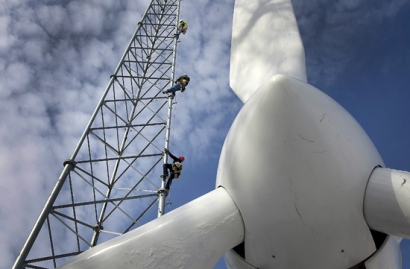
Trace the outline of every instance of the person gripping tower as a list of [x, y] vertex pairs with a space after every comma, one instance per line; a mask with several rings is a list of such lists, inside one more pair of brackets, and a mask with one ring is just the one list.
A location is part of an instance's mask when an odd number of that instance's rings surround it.
[[181, 19], [179, 25], [177, 29], [177, 33], [175, 35], [178, 39], [179, 37], [179, 36], [182, 32], [185, 35], [187, 31], [188, 27], [188, 25], [186, 21], [182, 20]]
[[177, 157], [172, 154], [169, 150], [165, 148], [164, 150], [167, 155], [173, 159], [173, 163], [171, 164], [167, 163], [163, 164], [163, 175], [160, 176], [162, 177], [164, 181], [168, 176], [168, 169], [170, 173], [170, 174], [167, 182], [165, 188], [169, 191], [171, 185], [174, 178], [179, 178], [181, 174], [182, 168], [182, 163], [185, 159], [184, 156]]
[[185, 90], [187, 85], [189, 84], [190, 80], [189, 76], [185, 74], [184, 74], [178, 78], [175, 82], [174, 86], [173, 86], [169, 89], [162, 92], [162, 93], [166, 94], [170, 94], [170, 96], [174, 97], [177, 90], [178, 91], [184, 92]]

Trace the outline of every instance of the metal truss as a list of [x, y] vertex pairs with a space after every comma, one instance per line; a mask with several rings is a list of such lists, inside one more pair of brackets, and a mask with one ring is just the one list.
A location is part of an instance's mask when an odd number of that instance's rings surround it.
[[[100, 243], [127, 232], [163, 214], [164, 202], [167, 193], [164, 189], [164, 183], [160, 177], [162, 164], [168, 160], [162, 149], [168, 148], [172, 103], [172, 98], [161, 93], [173, 85], [177, 39], [174, 35], [178, 24], [180, 0], [152, 0], [137, 28], [129, 44], [109, 82], [81, 138], [70, 159], [64, 162], [64, 168], [48, 200], [15, 263], [13, 268], [56, 268], [72, 257]], [[159, 201], [158, 210], [153, 206]]]

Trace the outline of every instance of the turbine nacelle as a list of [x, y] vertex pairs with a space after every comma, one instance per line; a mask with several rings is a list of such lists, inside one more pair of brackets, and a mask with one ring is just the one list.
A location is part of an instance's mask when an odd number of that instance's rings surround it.
[[[245, 227], [245, 236], [242, 255], [247, 263], [258, 268], [349, 268], [362, 262], [376, 251], [374, 240], [363, 213], [363, 205], [368, 179], [374, 168], [384, 164], [373, 144], [361, 127], [346, 110], [325, 94], [307, 83], [278, 74], [261, 86], [245, 104], [235, 120], [226, 139], [222, 152], [217, 175], [217, 186], [223, 186], [230, 194], [242, 215]], [[233, 262], [239, 259], [231, 252], [226, 256]], [[398, 246], [397, 240], [391, 246], [396, 250]], [[390, 216], [378, 216], [387, 221]]]

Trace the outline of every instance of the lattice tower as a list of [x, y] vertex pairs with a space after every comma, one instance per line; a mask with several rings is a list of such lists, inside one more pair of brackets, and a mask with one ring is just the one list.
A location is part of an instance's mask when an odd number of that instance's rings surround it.
[[164, 213], [164, 203], [167, 192], [163, 190], [164, 184], [160, 177], [163, 163], [168, 161], [163, 149], [168, 147], [173, 99], [161, 93], [173, 85], [177, 43], [176, 30], [178, 25], [180, 6], [180, 0], [152, 0], [139, 23], [135, 32], [109, 82], [85, 130], [70, 159], [64, 162], [64, 168], [50, 196], [15, 263], [13, 268], [56, 268], [72, 257], [100, 243], [129, 231]]

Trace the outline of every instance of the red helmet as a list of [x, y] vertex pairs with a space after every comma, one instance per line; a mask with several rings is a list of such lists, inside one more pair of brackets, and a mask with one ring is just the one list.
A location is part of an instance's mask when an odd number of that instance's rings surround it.
[[185, 159], [184, 156], [180, 156], [179, 159], [182, 163]]

